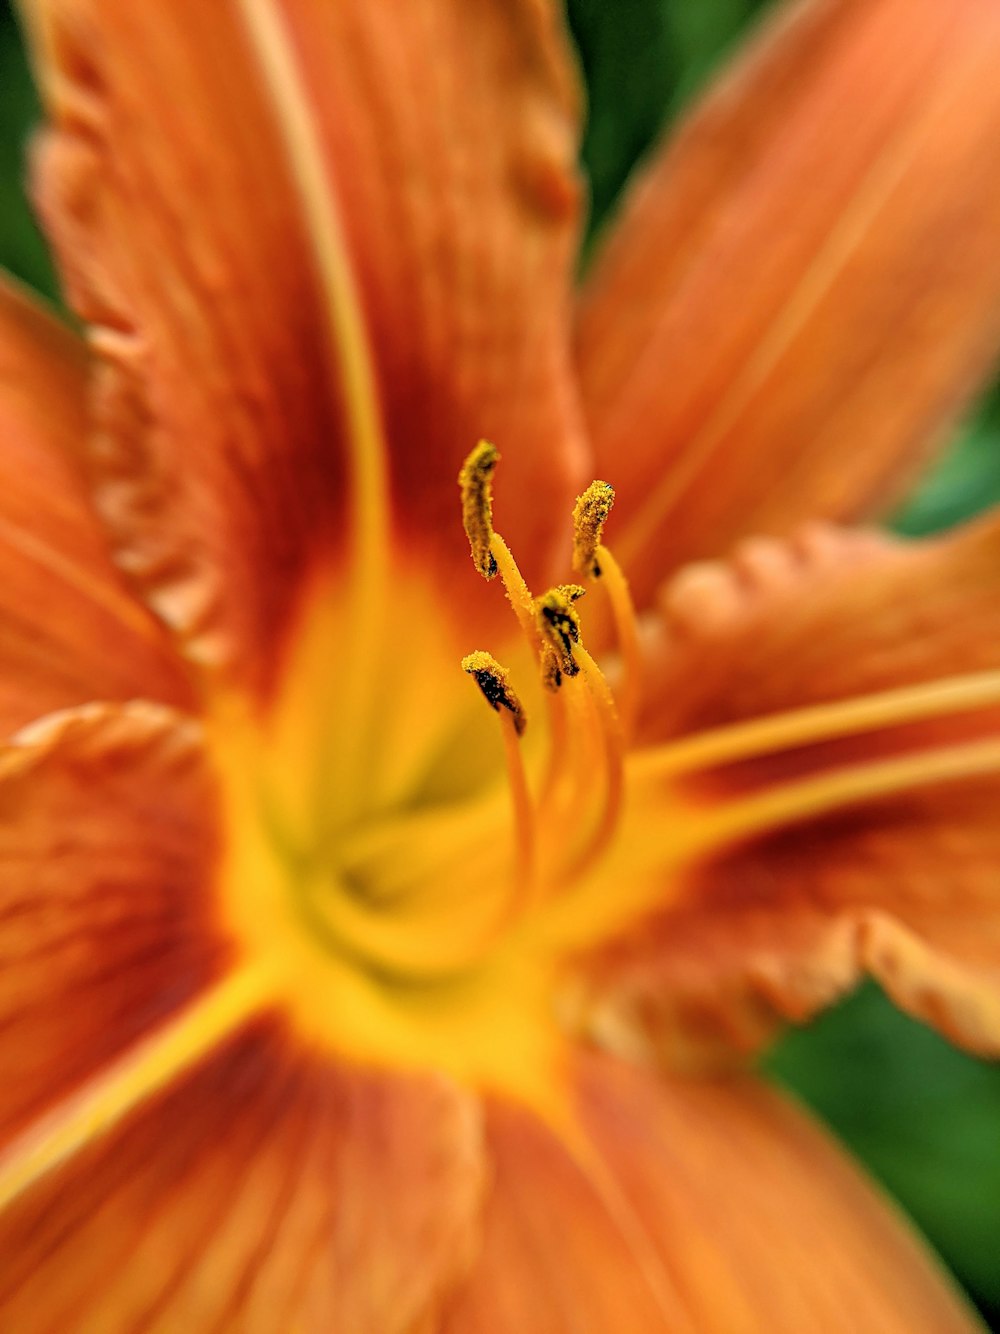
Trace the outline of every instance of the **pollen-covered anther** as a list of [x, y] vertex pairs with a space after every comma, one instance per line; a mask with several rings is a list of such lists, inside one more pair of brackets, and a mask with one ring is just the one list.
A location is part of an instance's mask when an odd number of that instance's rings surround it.
[[463, 523], [470, 545], [475, 566], [479, 573], [489, 581], [498, 573], [498, 565], [490, 549], [493, 537], [492, 514], [492, 477], [500, 457], [498, 449], [490, 442], [482, 439], [468, 455], [460, 471], [458, 480], [461, 491]]
[[543, 683], [551, 690], [558, 689], [564, 677], [575, 677], [581, 670], [574, 656], [574, 648], [580, 641], [580, 620], [573, 604], [587, 591], [579, 585], [559, 585], [549, 590], [535, 600], [537, 622], [542, 644], [542, 661]]
[[512, 715], [515, 731], [522, 736], [528, 721], [519, 700], [509, 683], [509, 671], [484, 650], [476, 650], [462, 660], [462, 669], [474, 678], [486, 700], [495, 711], [506, 709]]
[[578, 573], [585, 576], [600, 577], [602, 571], [599, 557], [604, 525], [610, 514], [615, 498], [614, 488], [606, 481], [596, 480], [577, 498], [573, 512], [573, 542], [572, 567]]

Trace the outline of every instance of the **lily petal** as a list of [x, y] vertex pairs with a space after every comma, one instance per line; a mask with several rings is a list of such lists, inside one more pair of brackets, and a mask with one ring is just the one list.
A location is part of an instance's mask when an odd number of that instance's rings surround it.
[[644, 1043], [698, 1057], [718, 1045], [751, 1052], [783, 1017], [800, 1021], [843, 994], [867, 971], [905, 1008], [976, 1052], [1000, 1052], [1000, 900], [994, 870], [1000, 850], [995, 813], [1000, 794], [1000, 521], [994, 516], [956, 535], [916, 545], [810, 529], [794, 544], [751, 542], [731, 567], [705, 568], [680, 576], [665, 596], [672, 627], [646, 721], [647, 735], [689, 734], [636, 757], [634, 795], [660, 809], [660, 905], [644, 926], [601, 955], [590, 978], [596, 1000], [588, 1022], [617, 1044]]
[[138, 695], [183, 705], [191, 696], [159, 625], [131, 596], [105, 550], [103, 535], [89, 504], [81, 466], [85, 356], [82, 344], [10, 281], [0, 277], [0, 432], [4, 443], [0, 463], [0, 737], [43, 713], [97, 699], [123, 700]]
[[1, 754], [0, 1046], [0, 1324], [12, 1328], [68, 1327], [106, 1331], [177, 1327], [328, 1330], [333, 1322], [373, 1334], [412, 1330], [467, 1261], [481, 1186], [480, 1126], [473, 1102], [443, 1079], [355, 1073], [304, 1044], [277, 1012], [273, 974], [239, 960], [223, 933], [210, 889], [218, 869], [217, 795], [195, 724], [154, 705], [85, 708], [41, 720]]
[[465, 1267], [473, 1240], [481, 1183], [480, 1128], [466, 1098], [441, 1080], [344, 1070], [294, 1049], [285, 1026], [270, 1016], [245, 1025], [214, 1052], [133, 1112], [112, 1134], [95, 1139], [10, 1203], [0, 1220], [0, 1311], [8, 1328], [72, 1328], [120, 1334], [140, 1328], [165, 1334], [182, 1327], [265, 1334], [284, 1329], [316, 1334], [336, 1328], [364, 1334], [409, 1334], [433, 1313], [442, 1292]]
[[495, 1182], [487, 1203], [485, 1251], [445, 1328], [448, 1334], [596, 1334], [613, 1328], [676, 1334], [750, 1334], [808, 1329], [833, 1334], [848, 1328], [916, 1332], [973, 1330], [977, 1326], [908, 1230], [819, 1129], [783, 1099], [752, 1080], [661, 1080], [604, 1056], [584, 1056], [576, 1073], [579, 1127], [562, 1136], [516, 1108], [493, 1106], [486, 1131], [495, 1159]]
[[[273, 0], [207, 6], [188, 0], [163, 12], [101, 0], [26, 0], [41, 88], [53, 123], [37, 155], [37, 194], [76, 310], [89, 325], [99, 365], [96, 395], [98, 498], [127, 568], [145, 585], [151, 603], [203, 662], [223, 663], [265, 689], [301, 580], [312, 563], [359, 541], [358, 560], [377, 561], [388, 539], [387, 448], [408, 536], [468, 564], [455, 498], [458, 464], [480, 433], [493, 432], [510, 461], [506, 486], [569, 495], [568, 459], [576, 447], [570, 374], [568, 286], [578, 207], [574, 175], [576, 104], [560, 37], [547, 4], [471, 7], [449, 0], [389, 18], [368, 6]], [[536, 538], [548, 524], [536, 513]]]
[[552, 543], [553, 517], [565, 513], [585, 467], [571, 351], [571, 292], [581, 197], [576, 165], [581, 100], [562, 7], [551, 0], [431, 0], [387, 13], [365, 2], [329, 6], [309, 0], [280, 0], [331, 175], [337, 182], [345, 229], [379, 363], [385, 424], [407, 536], [421, 545], [439, 543], [472, 589], [467, 547], [457, 521], [454, 484], [459, 466], [480, 436], [494, 440], [504, 458], [496, 479], [497, 519], [526, 570], [535, 575]]
[[987, 0], [806, 0], [770, 22], [638, 180], [584, 291], [579, 328], [580, 373], [599, 466], [618, 486], [616, 549], [642, 602], [673, 565], [723, 552], [734, 539], [752, 532], [781, 533], [808, 516], [849, 519], [887, 504], [981, 382], [1000, 346], [1000, 183], [991, 167], [1000, 126], [1000, 86], [993, 75], [1000, 50], [1000, 10]]
[[0, 954], [0, 1062], [5, 1072], [0, 1100], [0, 1135], [7, 1140], [211, 981], [224, 958], [221, 936], [213, 928], [205, 892], [216, 856], [212, 793], [194, 725], [159, 705], [92, 705], [39, 720], [0, 752]]

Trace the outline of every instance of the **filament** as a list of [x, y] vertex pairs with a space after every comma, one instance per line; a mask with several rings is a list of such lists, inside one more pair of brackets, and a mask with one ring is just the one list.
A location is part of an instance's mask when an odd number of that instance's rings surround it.
[[568, 878], [576, 878], [586, 870], [607, 846], [617, 826], [621, 811], [624, 788], [624, 745], [620, 721], [610, 689], [596, 662], [585, 648], [577, 646], [576, 652], [585, 681], [586, 689], [593, 704], [597, 717], [604, 790], [599, 818], [589, 839], [567, 869]]
[[532, 897], [536, 878], [536, 823], [535, 812], [527, 781], [522, 751], [514, 715], [503, 709], [500, 716], [514, 826], [515, 868], [515, 889], [509, 900], [502, 926], [526, 907]]
[[608, 548], [601, 544], [597, 546], [596, 559], [600, 574], [600, 580], [606, 592], [611, 611], [622, 661], [622, 679], [618, 699], [618, 709], [623, 734], [627, 738], [632, 735], [641, 694], [642, 672], [637, 620], [627, 579], [621, 567]]
[[508, 547], [501, 536], [494, 532], [491, 538], [489, 550], [495, 562], [507, 595], [522, 630], [528, 637], [533, 646], [538, 647], [538, 633], [536, 624], [535, 601]]

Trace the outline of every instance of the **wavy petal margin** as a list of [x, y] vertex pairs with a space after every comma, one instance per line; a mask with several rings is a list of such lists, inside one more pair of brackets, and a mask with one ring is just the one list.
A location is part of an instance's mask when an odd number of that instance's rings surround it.
[[702, 1059], [710, 1051], [752, 1052], [782, 1019], [803, 1020], [871, 974], [903, 1007], [963, 1046], [986, 1055], [1000, 1053], [1000, 901], [996, 873], [1000, 850], [996, 811], [1000, 795], [1000, 525], [994, 515], [957, 535], [915, 544], [810, 529], [790, 544], [754, 541], [728, 566], [706, 566], [682, 575], [665, 592], [666, 623], [658, 666], [651, 669], [644, 735], [673, 738], [636, 755], [630, 774], [634, 804], [657, 835], [650, 843], [648, 916], [584, 965], [587, 1026], [620, 1049], [651, 1048], [667, 1059]]
[[458, 465], [479, 436], [492, 433], [506, 456], [504, 490], [535, 495], [542, 509], [510, 505], [508, 531], [536, 551], [552, 530], [546, 504], [569, 506], [581, 452], [571, 371], [569, 287], [579, 210], [575, 168], [577, 101], [564, 36], [549, 5], [536, 0], [501, 6], [441, 0], [390, 17], [369, 6], [331, 6], [312, 0], [253, 0], [209, 5], [183, 0], [160, 11], [103, 0], [25, 0], [38, 77], [51, 122], [36, 152], [36, 193], [72, 300], [97, 354], [95, 453], [100, 507], [117, 542], [119, 559], [198, 660], [227, 669], [258, 690], [271, 686], [301, 581], [315, 562], [350, 557], [353, 579], [373, 583], [367, 602], [385, 597], [387, 547], [400, 519], [410, 561], [416, 549], [441, 556], [450, 575], [472, 583], [455, 494]]
[[99, 699], [120, 700], [141, 696], [183, 706], [191, 699], [185, 676], [156, 620], [134, 599], [106, 551], [104, 536], [89, 501], [83, 467], [85, 350], [80, 341], [11, 280], [0, 277], [0, 570], [0, 737], [45, 713]]

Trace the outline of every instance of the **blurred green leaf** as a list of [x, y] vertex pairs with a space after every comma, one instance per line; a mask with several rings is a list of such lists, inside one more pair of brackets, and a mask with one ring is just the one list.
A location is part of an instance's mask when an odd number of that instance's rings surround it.
[[589, 101], [582, 156], [591, 187], [591, 208], [588, 246], [608, 216], [632, 167], [735, 42], [750, 19], [769, 0], [700, 0], [696, 3], [661, 0], [568, 0], [568, 15], [586, 79]]
[[1000, 503], [1000, 385], [995, 385], [988, 393], [952, 446], [924, 480], [914, 495], [893, 519], [893, 528], [908, 536], [921, 536], [950, 527], [990, 506]]
[[0, 263], [34, 287], [50, 296], [55, 294], [56, 284], [46, 247], [35, 224], [23, 191], [25, 149], [32, 128], [40, 121], [40, 111], [32, 83], [23, 57], [17, 29], [8, 6], [0, 7], [0, 124], [3, 128], [0, 137]]

